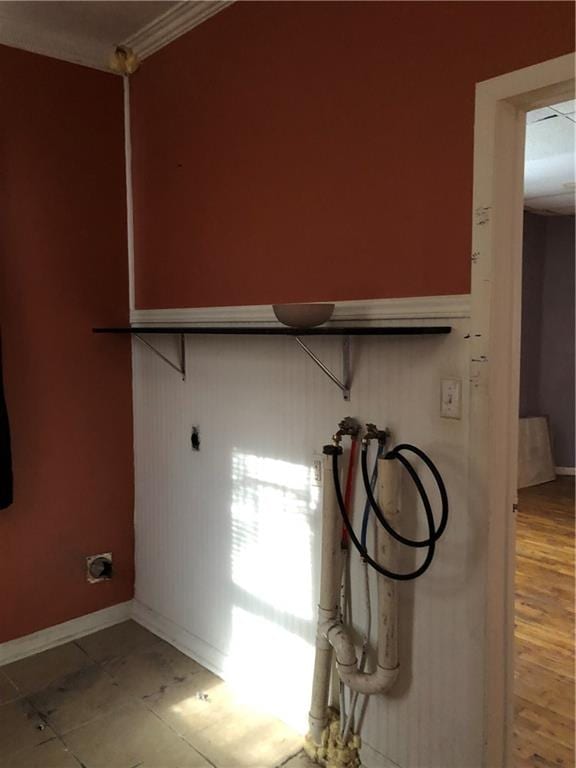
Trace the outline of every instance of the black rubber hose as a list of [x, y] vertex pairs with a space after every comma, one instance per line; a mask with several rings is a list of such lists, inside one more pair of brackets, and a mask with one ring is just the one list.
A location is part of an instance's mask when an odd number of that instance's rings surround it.
[[[367, 542], [369, 518], [370, 518], [371, 506], [367, 497], [364, 507], [361, 532], [361, 537], [360, 539], [363, 547], [366, 547]], [[370, 487], [372, 491], [376, 484], [378, 473], [378, 461], [384, 455], [385, 445], [379, 442], [377, 455], [374, 462], [374, 465], [370, 481]]]
[[421, 459], [428, 468], [433, 476], [437, 485], [439, 491], [441, 502], [441, 519], [435, 537], [437, 541], [443, 534], [448, 521], [449, 507], [448, 497], [445, 485], [441, 475], [437, 468], [430, 458], [421, 449], [409, 444], [398, 444], [388, 455], [392, 458], [401, 458], [400, 451], [405, 451], [412, 452]]
[[[362, 468], [362, 478], [368, 501], [380, 523], [393, 538], [409, 547], [428, 547], [440, 537], [436, 531], [436, 522], [429, 538], [419, 541], [407, 538], [393, 529], [384, 515], [374, 496], [368, 473], [368, 445], [363, 445], [360, 460]], [[427, 516], [431, 514], [433, 521], [432, 507], [424, 486], [409, 461], [399, 454], [393, 456], [393, 450], [386, 454], [386, 460], [398, 459], [410, 476], [422, 501]]]
[[390, 579], [400, 581], [407, 581], [415, 579], [422, 575], [429, 567], [434, 557], [435, 545], [434, 533], [435, 525], [432, 513], [426, 510], [426, 517], [429, 529], [430, 545], [424, 561], [419, 568], [409, 574], [399, 574], [386, 569], [368, 555], [366, 548], [362, 546], [355, 533], [348, 516], [345, 506], [340, 484], [339, 473], [339, 456], [342, 449], [336, 450], [331, 446], [327, 446], [332, 456], [334, 486], [338, 505], [344, 524], [348, 532], [351, 541], [364, 560], [379, 573]]

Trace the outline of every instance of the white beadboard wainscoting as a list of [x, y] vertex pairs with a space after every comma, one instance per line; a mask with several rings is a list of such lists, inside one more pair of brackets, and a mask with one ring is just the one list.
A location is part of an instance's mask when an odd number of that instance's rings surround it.
[[[412, 442], [427, 451], [445, 477], [451, 504], [450, 521], [431, 568], [419, 581], [400, 585], [400, 678], [390, 695], [371, 698], [363, 726], [363, 759], [368, 768], [397, 765], [403, 768], [479, 768], [483, 749], [484, 559], [485, 521], [471, 519], [467, 505], [468, 320], [456, 311], [457, 318], [425, 320], [430, 324], [452, 324], [449, 336], [352, 338], [352, 395], [349, 403], [290, 337], [187, 336], [188, 375], [186, 381], [135, 340], [133, 346], [136, 485], [136, 618], [238, 686], [247, 698], [302, 730], [306, 727], [312, 671], [320, 555], [321, 489], [315, 484], [311, 465], [346, 414], [390, 428], [395, 442]], [[439, 416], [441, 378], [462, 379], [463, 419], [447, 421]], [[309, 345], [339, 375], [341, 364], [339, 338], [308, 338]], [[358, 557], [352, 557], [353, 615], [359, 629], [363, 628], [364, 606]], [[403, 512], [407, 532], [423, 531], [423, 524], [416, 526], [414, 495], [409, 487], [403, 488]], [[177, 338], [156, 336], [152, 341], [167, 355], [177, 355]], [[200, 429], [200, 451], [191, 450], [191, 427]], [[354, 519], [359, 527], [363, 494], [358, 492]], [[414, 550], [404, 554], [403, 566], [409, 569], [415, 562]], [[401, 320], [401, 324], [423, 324], [421, 320]]]

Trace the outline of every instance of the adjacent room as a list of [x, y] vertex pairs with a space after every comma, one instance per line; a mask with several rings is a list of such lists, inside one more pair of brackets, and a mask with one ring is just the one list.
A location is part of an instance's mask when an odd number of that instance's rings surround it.
[[0, 1], [0, 768], [568, 768], [574, 765], [574, 5], [570, 2], [421, 2], [190, 0], [184, 2]]
[[520, 366], [519, 495], [517, 520], [515, 705], [516, 751], [521, 760], [535, 753], [551, 764], [570, 765], [574, 752], [574, 567], [575, 383], [574, 374], [575, 334], [575, 152], [576, 102], [571, 100], [527, 113], [525, 164], [521, 356]]

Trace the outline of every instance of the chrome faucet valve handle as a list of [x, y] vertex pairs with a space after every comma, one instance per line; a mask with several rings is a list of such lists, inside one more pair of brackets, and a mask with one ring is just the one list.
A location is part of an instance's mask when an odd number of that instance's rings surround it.
[[388, 429], [380, 430], [375, 424], [371, 423], [366, 423], [366, 434], [363, 439], [363, 444], [368, 445], [371, 440], [377, 440], [380, 446], [385, 444], [390, 435], [390, 431]]
[[344, 435], [349, 436], [353, 438], [357, 437], [360, 431], [361, 427], [360, 423], [353, 417], [345, 417], [338, 425], [339, 429], [337, 434], [344, 436]]

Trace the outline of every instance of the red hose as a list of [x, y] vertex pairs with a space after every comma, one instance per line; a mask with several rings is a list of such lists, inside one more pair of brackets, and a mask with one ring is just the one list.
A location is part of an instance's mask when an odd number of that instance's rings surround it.
[[[349, 517], [351, 517], [350, 511], [355, 477], [355, 472], [357, 464], [358, 440], [357, 438], [352, 438], [351, 441], [350, 453], [348, 465], [344, 501], [345, 507], [348, 512]], [[345, 526], [343, 526], [342, 530], [341, 545], [343, 549], [348, 547], [349, 536]]]

